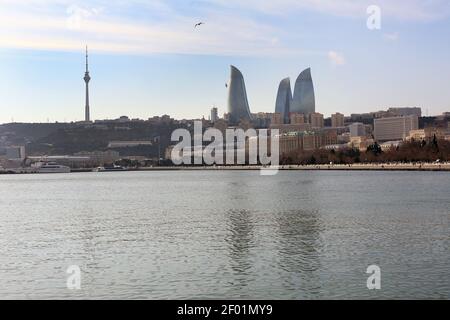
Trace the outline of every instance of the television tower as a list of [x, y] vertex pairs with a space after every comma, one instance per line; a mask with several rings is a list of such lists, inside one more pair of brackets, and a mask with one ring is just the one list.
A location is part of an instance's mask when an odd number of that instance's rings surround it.
[[89, 96], [89, 82], [91, 79], [88, 68], [88, 48], [86, 45], [86, 70], [84, 78], [85, 84], [86, 82], [86, 95], [85, 114], [85, 120], [86, 122], [90, 122], [90, 115]]

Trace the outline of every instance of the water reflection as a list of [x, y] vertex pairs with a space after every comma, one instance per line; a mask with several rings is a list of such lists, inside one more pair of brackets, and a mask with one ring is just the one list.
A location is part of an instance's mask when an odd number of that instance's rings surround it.
[[251, 213], [247, 208], [252, 207], [249, 203], [249, 194], [248, 179], [244, 176], [238, 174], [231, 180], [227, 182], [224, 192], [225, 202], [232, 208], [225, 211], [225, 220], [228, 235], [225, 240], [227, 244], [229, 256], [231, 260], [231, 268], [235, 273], [240, 274], [246, 273], [250, 269], [251, 265], [248, 259], [250, 249], [253, 237], [253, 230], [254, 226]]
[[285, 280], [285, 285], [290, 288], [301, 288], [312, 294], [320, 293], [320, 279], [318, 271], [321, 269], [320, 253], [323, 248], [323, 244], [321, 240], [321, 233], [324, 229], [318, 210], [289, 210], [291, 211], [280, 212], [276, 214], [278, 226], [278, 236], [275, 238], [278, 242], [279, 268], [283, 270], [289, 275]]
[[277, 214], [278, 228], [278, 239], [280, 247], [279, 252], [281, 259], [280, 267], [289, 272], [312, 272], [318, 270], [320, 267], [319, 255], [323, 245], [320, 239], [320, 234], [323, 229], [319, 215], [317, 211], [296, 210], [294, 211], [281, 212]]
[[253, 240], [254, 236], [253, 232], [254, 226], [252, 219], [251, 212], [247, 210], [230, 210], [228, 213], [228, 222], [227, 229], [229, 236], [225, 239], [228, 246], [228, 251], [231, 262], [231, 269], [238, 275], [244, 275], [248, 273], [252, 266], [250, 259], [250, 251], [254, 244]]

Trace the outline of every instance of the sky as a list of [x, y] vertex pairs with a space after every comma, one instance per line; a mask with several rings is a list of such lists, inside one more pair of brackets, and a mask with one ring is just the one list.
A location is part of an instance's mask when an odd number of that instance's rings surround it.
[[[380, 110], [398, 106], [421, 106], [424, 114], [437, 115], [450, 110], [450, 0], [279, 0], [275, 1], [255, 0], [82, 0], [0, 0], [0, 123], [17, 122], [79, 121], [84, 119], [84, 47], [89, 45], [90, 61], [91, 119], [113, 119], [124, 115], [144, 119], [157, 115], [168, 114], [178, 119], [208, 117], [211, 107], [217, 106], [220, 114], [226, 113], [227, 91], [225, 84], [229, 81], [230, 65], [238, 67], [244, 75], [251, 112], [273, 112], [279, 81], [290, 76], [292, 84], [303, 69], [311, 67], [316, 96], [316, 110], [328, 116], [338, 111], [346, 115]], [[369, 28], [367, 21], [372, 21], [374, 11], [367, 9], [374, 4], [380, 9], [379, 29]], [[205, 23], [194, 29], [195, 24], [200, 21]]]

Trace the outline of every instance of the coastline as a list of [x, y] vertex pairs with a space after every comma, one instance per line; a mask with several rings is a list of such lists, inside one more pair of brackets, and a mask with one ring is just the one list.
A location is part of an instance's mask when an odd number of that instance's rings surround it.
[[[285, 165], [277, 167], [280, 170], [287, 171], [291, 170], [298, 171], [450, 171], [450, 163], [444, 163], [440, 164], [436, 163], [416, 164], [410, 164], [393, 163], [389, 164], [370, 164], [334, 165]], [[185, 167], [187, 166], [179, 167], [144, 167], [132, 170], [136, 171], [171, 171], [182, 170], [186, 171], [205, 170], [260, 170], [271, 169], [270, 167], [258, 166], [251, 166], [248, 165], [244, 166], [197, 166]]]
[[[410, 163], [388, 163], [386, 164], [363, 164], [339, 165], [335, 164], [307, 165], [286, 165], [278, 166], [278, 170], [285, 171], [423, 171], [434, 172], [432, 171], [450, 172], [450, 163], [418, 163], [414, 164]], [[257, 165], [245, 165], [243, 166], [181, 166], [149, 167], [131, 168], [123, 171], [125, 172], [136, 171], [194, 171], [202, 170], [223, 171], [223, 170], [242, 171], [268, 170], [274, 168]], [[0, 175], [5, 174], [38, 174], [35, 170], [31, 170], [28, 168], [24, 168], [20, 169], [10, 169], [7, 171], [0, 171]], [[71, 173], [93, 172], [93, 169], [72, 169]]]

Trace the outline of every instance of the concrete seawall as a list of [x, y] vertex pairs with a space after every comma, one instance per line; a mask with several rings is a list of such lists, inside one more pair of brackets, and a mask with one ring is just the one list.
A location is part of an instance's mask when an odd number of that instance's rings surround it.
[[[432, 163], [412, 164], [391, 163], [387, 164], [363, 164], [341, 165], [291, 165], [279, 166], [278, 170], [317, 171], [446, 171], [450, 172], [450, 163]], [[151, 167], [131, 168], [125, 171], [178, 171], [182, 170], [186, 171], [207, 170], [253, 170], [270, 169], [269, 167], [257, 166], [248, 166], [182, 166], [160, 167]], [[18, 169], [0, 170], [0, 174], [9, 174], [13, 173], [18, 174], [28, 174], [37, 173], [36, 170], [29, 168]], [[72, 169], [72, 173], [92, 172], [92, 169]]]
[[[450, 163], [444, 163], [440, 164], [436, 163], [418, 164], [396, 164], [363, 164], [341, 165], [290, 165], [280, 166], [278, 170], [289, 170], [310, 171], [314, 170], [331, 171], [347, 171], [351, 170], [360, 171], [450, 171]], [[135, 170], [142, 171], [159, 171], [182, 170], [259, 170], [265, 167], [260, 166], [193, 166], [189, 167], [181, 166], [175, 166], [173, 167], [156, 167], [140, 168]]]

